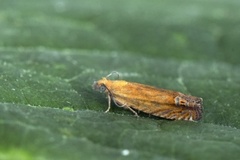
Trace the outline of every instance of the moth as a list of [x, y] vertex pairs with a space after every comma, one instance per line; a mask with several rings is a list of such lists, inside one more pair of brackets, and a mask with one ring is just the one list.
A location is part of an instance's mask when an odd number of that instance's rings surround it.
[[108, 102], [108, 109], [104, 112], [109, 112], [111, 105], [111, 99], [118, 107], [122, 107], [128, 109], [133, 112], [137, 117], [138, 115], [136, 111], [140, 111], [151, 115], [168, 119], [176, 120], [180, 120], [197, 121], [201, 119], [203, 110], [203, 98], [182, 94], [184, 93], [169, 90], [158, 88], [151, 86], [138, 83], [121, 80], [112, 80], [108, 79], [111, 75], [115, 73], [119, 75], [119, 72], [113, 72], [99, 80], [94, 82], [92, 86], [94, 90], [107, 94]]

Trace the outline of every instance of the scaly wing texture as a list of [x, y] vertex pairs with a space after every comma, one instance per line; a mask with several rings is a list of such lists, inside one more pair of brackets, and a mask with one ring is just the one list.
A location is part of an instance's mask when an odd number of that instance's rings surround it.
[[114, 82], [111, 86], [111, 98], [119, 105], [132, 108], [149, 114], [169, 119], [188, 120], [200, 120], [202, 112], [201, 98], [185, 95], [181, 93], [168, 90], [160, 89], [153, 87], [136, 83], [132, 83], [123, 81], [119, 81], [125, 83], [118, 83]]

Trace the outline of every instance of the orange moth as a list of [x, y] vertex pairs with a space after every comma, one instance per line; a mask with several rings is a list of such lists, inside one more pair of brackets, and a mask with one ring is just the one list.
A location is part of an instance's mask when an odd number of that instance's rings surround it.
[[203, 108], [202, 103], [203, 105], [203, 99], [198, 97], [193, 96], [184, 94], [179, 92], [169, 90], [157, 88], [150, 86], [142, 84], [132, 82], [128, 82], [123, 80], [109, 80], [108, 77], [115, 73], [119, 75], [119, 72], [113, 72], [99, 80], [94, 82], [92, 86], [94, 90], [107, 94], [108, 100], [108, 108], [105, 112], [109, 111], [111, 107], [111, 100], [118, 106], [128, 109], [133, 112], [137, 117], [138, 115], [136, 111], [140, 111], [152, 115], [168, 119], [179, 120], [183, 120], [196, 121], [202, 118], [202, 114]]

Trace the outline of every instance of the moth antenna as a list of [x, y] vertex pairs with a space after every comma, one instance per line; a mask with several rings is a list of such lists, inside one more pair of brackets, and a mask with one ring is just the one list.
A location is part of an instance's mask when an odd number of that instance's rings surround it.
[[106, 76], [106, 78], [108, 78], [114, 74], [118, 75], [117, 76], [117, 79], [119, 79], [120, 75], [120, 73], [116, 71], [112, 71], [111, 73]]

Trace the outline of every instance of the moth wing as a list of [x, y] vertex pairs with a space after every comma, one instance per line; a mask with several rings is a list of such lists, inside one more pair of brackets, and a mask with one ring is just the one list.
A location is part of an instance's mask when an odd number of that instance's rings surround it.
[[164, 118], [170, 119], [185, 120], [196, 121], [200, 119], [201, 119], [202, 111], [200, 108], [195, 108], [183, 106], [170, 105], [166, 105], [162, 104], [160, 106], [152, 108], [152, 112], [150, 114]]
[[202, 112], [202, 108], [200, 107], [190, 107], [183, 105], [170, 104], [158, 103], [154, 101], [136, 100], [131, 100], [127, 98], [119, 97], [115, 98], [112, 98], [116, 105], [118, 106], [127, 108], [130, 107], [133, 109], [144, 112], [145, 113], [164, 118], [170, 119], [185, 120], [196, 121], [200, 119], [201, 119]]
[[[189, 100], [185, 101], [180, 101], [182, 96], [186, 96], [181, 93], [157, 88], [145, 85], [134, 83], [128, 83], [124, 81], [120, 83], [124, 83], [124, 87], [116, 85], [113, 89], [111, 93], [111, 97], [117, 105], [122, 107], [129, 108], [129, 107], [136, 110], [141, 111], [145, 113], [164, 118], [170, 119], [185, 120], [196, 121], [201, 119], [202, 112], [202, 108], [201, 104], [195, 105], [187, 106]], [[175, 97], [178, 97], [178, 103], [176, 104]], [[183, 98], [186, 99], [186, 97], [194, 98], [191, 96], [187, 96]]]

